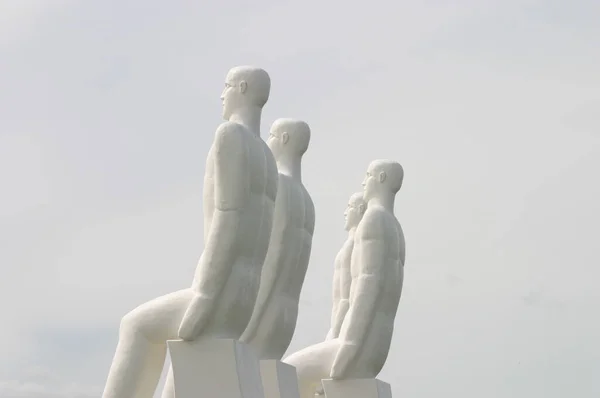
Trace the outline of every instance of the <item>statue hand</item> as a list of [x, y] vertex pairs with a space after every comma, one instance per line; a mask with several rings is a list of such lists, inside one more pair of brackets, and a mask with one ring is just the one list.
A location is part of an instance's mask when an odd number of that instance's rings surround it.
[[178, 335], [182, 340], [189, 341], [196, 339], [202, 332], [207, 322], [211, 309], [210, 301], [205, 299], [199, 295], [192, 299], [185, 313], [179, 328]]
[[333, 379], [342, 379], [345, 377], [350, 365], [354, 360], [358, 351], [358, 346], [352, 343], [344, 342], [339, 349], [335, 358], [331, 369], [330, 376]]
[[178, 337], [183, 340], [185, 341], [189, 341], [193, 340], [197, 337], [199, 333], [196, 332], [193, 322], [188, 318], [183, 320], [179, 328], [178, 333]]
[[317, 388], [315, 396], [323, 396], [325, 395], [324, 390], [322, 384], [318, 387]]

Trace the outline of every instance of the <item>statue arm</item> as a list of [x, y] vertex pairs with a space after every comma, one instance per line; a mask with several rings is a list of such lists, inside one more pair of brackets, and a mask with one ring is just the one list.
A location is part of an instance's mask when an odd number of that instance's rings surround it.
[[184, 315], [179, 331], [179, 337], [185, 340], [192, 340], [200, 335], [208, 320], [231, 273], [235, 255], [234, 244], [238, 238], [237, 233], [240, 221], [240, 212], [249, 193], [248, 182], [245, 174], [247, 169], [243, 137], [237, 126], [225, 122], [217, 131], [214, 146], [215, 168], [214, 172], [215, 184], [215, 206], [212, 221], [201, 257], [196, 272], [192, 288], [194, 295]]
[[339, 271], [339, 287], [338, 300], [332, 334], [334, 335], [334, 338], [339, 336], [340, 330], [349, 309], [349, 299], [352, 280], [349, 261], [352, 255], [352, 246], [345, 257], [346, 263], [341, 263]]
[[335, 311], [332, 327], [330, 333], [329, 339], [337, 338], [339, 336], [342, 324], [349, 309], [349, 299], [340, 299], [336, 308], [336, 313]]
[[260, 287], [258, 293], [255, 305], [249, 322], [240, 338], [240, 342], [248, 343], [253, 339], [260, 324], [263, 315], [266, 309], [267, 304], [269, 301], [273, 291], [277, 274], [276, 270], [273, 272], [262, 272], [261, 275]]
[[[261, 273], [260, 286], [252, 315], [248, 324], [239, 341], [247, 343], [253, 338], [259, 325], [276, 283], [277, 276], [280, 274], [279, 269], [280, 264], [283, 262], [281, 257], [287, 254], [281, 250], [284, 250], [283, 239], [285, 228], [287, 221], [278, 226], [274, 223], [274, 230], [272, 230], [268, 249]], [[285, 189], [281, 180], [278, 185], [278, 190], [274, 213], [274, 217], [284, 214], [279, 208], [287, 199]]]
[[337, 264], [335, 265], [333, 277], [332, 298], [332, 308], [330, 324], [330, 328], [327, 335], [326, 340], [329, 340], [337, 337], [335, 330], [338, 308], [339, 308], [340, 290], [340, 270]]
[[370, 327], [373, 324], [377, 308], [376, 307], [382, 289], [383, 273], [385, 262], [385, 244], [381, 230], [382, 223], [374, 217], [370, 220], [362, 220], [368, 224], [363, 226], [363, 236], [359, 237], [356, 249], [360, 251], [357, 259], [361, 264], [359, 276], [355, 283], [353, 304], [347, 315], [344, 338], [332, 365], [330, 377], [336, 379], [343, 378], [351, 363], [355, 360], [358, 353], [363, 345]]

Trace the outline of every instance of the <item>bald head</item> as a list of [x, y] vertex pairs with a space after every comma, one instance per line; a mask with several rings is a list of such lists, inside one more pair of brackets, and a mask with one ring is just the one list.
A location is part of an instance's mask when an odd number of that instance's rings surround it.
[[377, 178], [378, 182], [386, 187], [395, 195], [400, 189], [402, 185], [404, 174], [403, 168], [397, 161], [385, 160], [376, 160], [371, 163], [368, 168], [368, 172]]
[[263, 69], [251, 66], [239, 66], [233, 68], [228, 72], [225, 83], [225, 88], [221, 96], [223, 103], [223, 115], [226, 120], [233, 114], [242, 108], [253, 107], [261, 109], [265, 105], [269, 98], [271, 82], [268, 73]]
[[387, 201], [387, 203], [393, 202], [395, 195], [400, 189], [402, 185], [404, 173], [402, 166], [398, 162], [390, 160], [374, 160], [369, 166], [363, 183], [364, 191], [364, 199], [368, 202], [375, 198]]
[[359, 192], [352, 194], [349, 200], [349, 204], [352, 206], [357, 207], [362, 206], [366, 206], [366, 202], [364, 200], [363, 196], [363, 192]]
[[271, 128], [268, 144], [276, 158], [282, 155], [301, 157], [307, 150], [310, 142], [311, 132], [309, 125], [305, 122], [300, 120], [285, 118], [280, 118], [275, 121]]

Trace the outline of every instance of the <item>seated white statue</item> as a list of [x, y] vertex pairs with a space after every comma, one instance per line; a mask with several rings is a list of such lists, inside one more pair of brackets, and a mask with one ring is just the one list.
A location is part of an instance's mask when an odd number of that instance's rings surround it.
[[343, 321], [339, 337], [308, 347], [287, 357], [284, 362], [296, 367], [301, 398], [313, 398], [323, 379], [354, 379], [375, 378], [382, 368], [387, 358], [393, 333], [394, 323], [402, 289], [405, 248], [403, 232], [393, 212], [395, 196], [401, 186], [403, 178], [403, 169], [396, 161], [378, 160], [370, 163], [364, 183], [364, 199], [367, 203], [367, 209], [356, 231], [351, 263], [351, 272], [352, 280], [350, 292], [349, 309]]
[[[196, 270], [192, 287], [157, 298], [133, 310], [122, 319], [118, 344], [103, 395], [104, 398], [152, 398], [164, 364], [166, 352], [166, 341], [173, 339], [193, 340], [201, 336], [238, 339], [245, 329], [250, 318], [258, 292], [261, 270], [268, 247], [278, 181], [275, 161], [269, 149], [260, 137], [261, 110], [269, 98], [270, 78], [264, 70], [252, 67], [235, 67], [228, 72], [222, 97], [224, 123], [219, 126], [207, 158], [204, 182], [204, 230], [205, 246]], [[172, 373], [170, 373], [167, 390], [172, 391]]]
[[301, 180], [301, 160], [308, 147], [310, 139], [310, 128], [305, 122], [291, 119], [278, 119], [272, 126], [267, 143], [275, 158], [279, 173], [279, 181], [271, 237], [267, 254], [263, 268], [258, 296], [251, 319], [240, 340], [250, 345], [258, 354], [260, 359], [268, 359], [281, 360], [293, 337], [297, 319], [300, 294], [309, 262], [315, 221], [314, 205]]
[[341, 327], [349, 308], [350, 289], [352, 280], [351, 273], [351, 259], [354, 246], [354, 238], [357, 226], [361, 220], [367, 207], [364, 201], [362, 192], [353, 194], [350, 198], [344, 215], [345, 221], [345, 230], [348, 231], [348, 236], [337, 255], [334, 261], [333, 290], [333, 303], [330, 329], [325, 340], [336, 339], [339, 335]]

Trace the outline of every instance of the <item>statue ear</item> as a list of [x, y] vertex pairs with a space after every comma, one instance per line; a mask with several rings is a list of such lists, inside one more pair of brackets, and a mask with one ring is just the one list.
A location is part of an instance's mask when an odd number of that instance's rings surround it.
[[240, 91], [243, 95], [247, 89], [247, 82], [245, 81], [241, 81], [239, 85], [240, 89]]
[[358, 209], [360, 214], [363, 214], [364, 213], [366, 209], [365, 204], [362, 203], [358, 205]]
[[283, 143], [283, 144], [287, 144], [287, 143], [289, 140], [289, 134], [287, 132], [283, 132], [281, 135], [281, 136]]
[[387, 177], [385, 172], [382, 171], [379, 175], [379, 182], [382, 183], [385, 181], [386, 177]]

